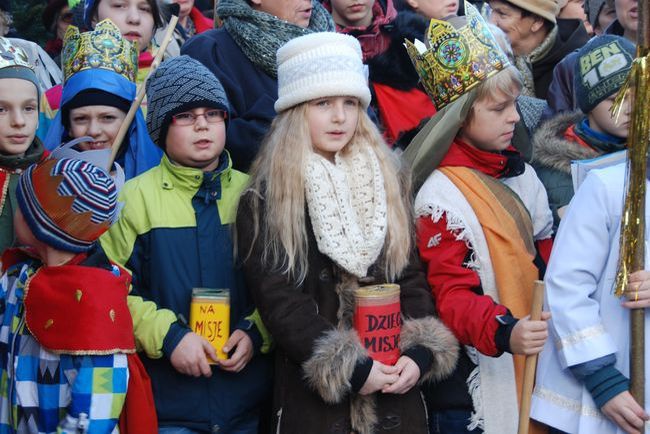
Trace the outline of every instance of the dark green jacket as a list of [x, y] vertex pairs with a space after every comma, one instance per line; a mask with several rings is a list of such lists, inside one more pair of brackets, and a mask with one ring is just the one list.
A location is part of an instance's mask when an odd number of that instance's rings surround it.
[[23, 156], [10, 156], [0, 153], [0, 254], [7, 248], [13, 245], [15, 238], [13, 223], [13, 217], [18, 207], [15, 194], [17, 183], [20, 175], [26, 168], [42, 159], [44, 154], [44, 148], [39, 139], [35, 138], [33, 143], [27, 150]]

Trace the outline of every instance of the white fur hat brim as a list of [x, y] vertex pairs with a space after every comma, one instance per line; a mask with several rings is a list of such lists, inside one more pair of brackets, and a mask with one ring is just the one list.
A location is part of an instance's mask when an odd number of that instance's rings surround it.
[[352, 36], [330, 32], [319, 32], [293, 39], [279, 49], [277, 53], [278, 69], [278, 99], [273, 107], [278, 113], [304, 102], [320, 98], [334, 96], [352, 96], [358, 98], [364, 108], [368, 108], [371, 98], [368, 82], [367, 68], [362, 62], [361, 49], [357, 40]]

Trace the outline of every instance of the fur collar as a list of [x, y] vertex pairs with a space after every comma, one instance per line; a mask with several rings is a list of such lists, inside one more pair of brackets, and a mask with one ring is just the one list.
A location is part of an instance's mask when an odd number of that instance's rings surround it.
[[[371, 434], [376, 432], [379, 419], [377, 412], [377, 394], [368, 395], [350, 394], [350, 385], [349, 380], [358, 361], [368, 358], [368, 354], [361, 344], [353, 326], [353, 316], [355, 304], [354, 292], [359, 286], [358, 278], [342, 271], [336, 290], [339, 299], [338, 322], [335, 329], [329, 331], [316, 341], [311, 358], [302, 364], [307, 383], [328, 403], [340, 403], [349, 396], [351, 424], [354, 432], [361, 434]], [[422, 346], [433, 354], [433, 362], [429, 371], [421, 373], [419, 384], [429, 381], [440, 381], [452, 373], [456, 365], [459, 348], [454, 335], [436, 318], [431, 316], [420, 318], [403, 318], [400, 340], [400, 347], [402, 354], [406, 350], [415, 346]]]
[[571, 173], [571, 161], [587, 159], [600, 155], [597, 151], [585, 147], [577, 143], [567, 140], [564, 136], [565, 131], [572, 125], [580, 121], [584, 115], [581, 111], [565, 113], [560, 114], [541, 125], [538, 129], [533, 137], [533, 156], [532, 161], [537, 165], [551, 168], [555, 170], [569, 174]]
[[412, 12], [400, 11], [395, 21], [383, 29], [390, 32], [391, 43], [387, 51], [368, 60], [369, 74], [370, 81], [387, 85], [400, 90], [410, 90], [418, 85], [419, 77], [403, 44], [405, 38], [412, 41], [417, 38], [423, 40], [428, 22], [421, 16]]

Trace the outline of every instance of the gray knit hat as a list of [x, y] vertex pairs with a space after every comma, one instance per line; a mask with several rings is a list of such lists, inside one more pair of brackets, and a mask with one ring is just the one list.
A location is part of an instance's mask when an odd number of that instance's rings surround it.
[[576, 98], [583, 113], [588, 114], [598, 104], [620, 90], [628, 75], [635, 56], [635, 48], [633, 44], [623, 37], [611, 35], [602, 35], [592, 39], [578, 51], [574, 76], [574, 86], [576, 94]]
[[151, 139], [159, 146], [165, 148], [167, 131], [173, 115], [199, 107], [206, 107], [220, 109], [229, 112], [230, 108], [227, 96], [219, 80], [202, 63], [186, 55], [182, 55], [165, 61], [155, 70], [146, 83], [147, 105], [147, 114], [146, 118], [147, 126]]

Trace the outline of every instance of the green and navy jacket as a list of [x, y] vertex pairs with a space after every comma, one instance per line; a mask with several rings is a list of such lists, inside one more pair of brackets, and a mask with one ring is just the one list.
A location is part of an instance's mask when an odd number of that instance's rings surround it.
[[[143, 362], [151, 378], [160, 426], [179, 426], [209, 432], [218, 427], [223, 432], [229, 432], [241, 421], [255, 420], [260, 403], [270, 389], [272, 378], [270, 359], [259, 352], [269, 344], [262, 336], [263, 327], [239, 271], [235, 268], [231, 230], [239, 197], [247, 181], [247, 175], [232, 169], [229, 155], [224, 150], [218, 167], [213, 173], [176, 165], [165, 155], [158, 166], [127, 182], [120, 193], [123, 206], [119, 219], [100, 240], [109, 258], [132, 271], [133, 287], [129, 300], [137, 346], [144, 352]], [[230, 288], [231, 330], [242, 329], [251, 337], [257, 353], [241, 372], [233, 374], [214, 367], [211, 378], [196, 378], [177, 373], [168, 359], [181, 339], [190, 331], [185, 322], [189, 315], [192, 288]]]

